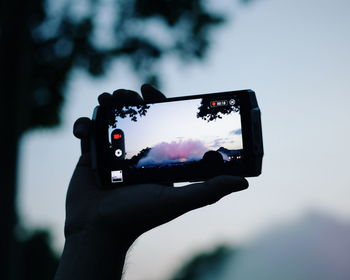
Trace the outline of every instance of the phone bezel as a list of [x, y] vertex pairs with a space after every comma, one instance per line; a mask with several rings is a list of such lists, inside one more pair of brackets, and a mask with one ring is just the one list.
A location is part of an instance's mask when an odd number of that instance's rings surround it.
[[151, 173], [143, 178], [135, 178], [119, 183], [112, 183], [110, 177], [111, 168], [105, 165], [106, 161], [103, 155], [106, 151], [104, 151], [100, 143], [105, 141], [102, 131], [107, 127], [106, 114], [110, 113], [111, 108], [107, 107], [97, 106], [94, 111], [92, 121], [92, 131], [90, 139], [91, 145], [92, 167], [96, 173], [99, 184], [102, 188], [108, 188], [131, 184], [150, 183], [160, 183], [167, 184], [175, 182], [186, 182], [203, 181], [215, 175], [225, 174], [246, 177], [257, 176], [261, 174], [263, 151], [262, 133], [261, 124], [260, 111], [254, 91], [247, 89], [248, 90], [231, 91], [193, 95], [188, 95], [177, 97], [172, 97], [155, 102], [143, 103], [144, 104], [151, 104], [173, 102], [185, 100], [207, 98], [216, 98], [225, 95], [233, 95], [239, 98], [240, 105], [241, 125], [242, 130], [243, 152], [244, 157], [242, 161], [242, 169], [236, 172], [232, 170], [224, 170], [211, 174], [204, 172], [191, 175], [187, 174], [181, 177], [181, 170], [170, 178], [164, 178], [160, 176], [153, 176], [153, 179]]

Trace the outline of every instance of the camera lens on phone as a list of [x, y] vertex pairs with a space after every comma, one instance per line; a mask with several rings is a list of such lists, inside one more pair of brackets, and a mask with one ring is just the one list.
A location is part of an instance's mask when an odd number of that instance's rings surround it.
[[123, 153], [121, 149], [117, 149], [115, 152], [115, 156], [117, 157], [121, 157]]

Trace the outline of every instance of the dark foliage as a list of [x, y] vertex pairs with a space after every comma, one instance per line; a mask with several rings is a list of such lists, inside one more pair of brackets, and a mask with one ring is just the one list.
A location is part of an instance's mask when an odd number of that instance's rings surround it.
[[129, 162], [131, 166], [136, 166], [140, 159], [147, 156], [151, 149], [152, 148], [148, 147], [143, 149], [139, 152], [139, 153], [131, 158]]
[[[12, 43], [18, 43], [27, 50], [26, 56], [17, 67], [25, 67], [26, 81], [15, 79], [25, 83], [26, 105], [26, 118], [21, 121], [21, 131], [40, 126], [51, 126], [59, 123], [60, 119], [59, 115], [65, 92], [65, 85], [72, 69], [77, 67], [83, 69], [96, 76], [103, 74], [107, 71], [110, 63], [116, 58], [122, 58], [128, 60], [143, 80], [154, 80], [157, 73], [155, 63], [167, 53], [177, 53], [180, 57], [193, 58], [201, 58], [205, 53], [209, 44], [208, 32], [210, 28], [217, 25], [223, 21], [223, 17], [207, 11], [203, 0], [181, 1], [147, 1], [143, 0], [133, 1], [124, 0], [113, 2], [110, 23], [101, 31], [98, 9], [101, 4], [99, 0], [85, 2], [88, 11], [79, 15], [74, 14], [69, 8], [74, 5], [68, 3], [67, 7], [59, 9], [56, 14], [46, 7], [56, 6], [53, 2], [35, 0], [23, 8], [24, 25], [20, 27], [23, 37], [21, 41]], [[149, 31], [155, 27], [161, 29], [165, 36], [172, 40], [160, 41], [155, 31]], [[11, 13], [3, 17], [3, 24], [11, 24], [14, 19]], [[104, 43], [97, 39], [102, 32], [109, 37], [111, 42]], [[21, 56], [20, 50], [14, 49], [17, 56]], [[3, 0], [3, 6], [9, 5], [7, 0]], [[0, 40], [11, 39], [3, 36]]]
[[223, 114], [229, 114], [232, 112], [239, 112], [239, 105], [235, 105], [219, 106], [215, 107], [211, 106], [212, 100], [211, 98], [203, 98], [201, 102], [201, 105], [198, 107], [197, 118], [201, 118], [206, 121], [209, 122], [217, 119], [221, 119]]
[[18, 247], [19, 259], [18, 266], [21, 268], [17, 270], [17, 279], [36, 280], [42, 280], [53, 279], [53, 277], [58, 265], [58, 257], [53, 251], [50, 245], [50, 234], [46, 231], [40, 230], [32, 233], [27, 237], [18, 241]]
[[111, 124], [114, 129], [116, 127], [117, 123], [117, 118], [130, 118], [132, 122], [137, 122], [137, 116], [141, 117], [146, 115], [147, 111], [150, 107], [150, 105], [138, 105], [136, 106], [129, 106], [117, 108], [114, 111], [114, 115], [113, 117], [110, 121], [110, 126]]

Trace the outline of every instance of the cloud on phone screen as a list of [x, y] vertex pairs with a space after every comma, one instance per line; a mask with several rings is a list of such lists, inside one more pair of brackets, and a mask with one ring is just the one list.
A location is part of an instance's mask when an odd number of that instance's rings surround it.
[[160, 143], [154, 146], [149, 152], [146, 157], [139, 160], [137, 167], [145, 166], [150, 165], [165, 165], [177, 162], [184, 162], [197, 160], [201, 160], [205, 152], [209, 150], [202, 141], [189, 139], [190, 140], [185, 140], [173, 141], [169, 143], [165, 142]]

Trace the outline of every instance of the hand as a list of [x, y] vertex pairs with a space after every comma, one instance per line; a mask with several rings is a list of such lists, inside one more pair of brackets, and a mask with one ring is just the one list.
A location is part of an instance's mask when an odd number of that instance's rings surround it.
[[[147, 231], [171, 220], [189, 211], [215, 202], [227, 194], [248, 188], [248, 183], [244, 178], [229, 176], [220, 176], [209, 180], [203, 183], [192, 184], [185, 187], [177, 188], [156, 184], [148, 184], [130, 185], [106, 190], [98, 188], [95, 175], [91, 167], [91, 163], [89, 147], [89, 137], [91, 122], [88, 118], [79, 118], [74, 125], [74, 135], [81, 140], [82, 154], [73, 175], [68, 189], [66, 201], [65, 245], [58, 269], [55, 276], [55, 280], [98, 279], [120, 279], [127, 251], [129, 247], [138, 236]], [[136, 92], [125, 90], [117, 90], [113, 94], [103, 93], [98, 99], [101, 106], [122, 105], [135, 105], [143, 100]], [[141, 90], [144, 101], [156, 101], [166, 98], [163, 94], [149, 85], [144, 85]]]
[[[130, 185], [108, 190], [98, 189], [95, 177], [90, 165], [89, 145], [87, 144], [90, 126], [90, 120], [86, 118], [81, 118], [74, 124], [74, 133], [82, 142], [82, 155], [71, 180], [66, 200], [67, 212], [65, 232], [66, 236], [85, 228], [98, 228], [99, 230], [111, 232], [120, 238], [132, 243], [140, 234], [169, 221], [191, 210], [216, 202], [227, 194], [248, 188], [248, 183], [244, 178], [229, 176], [219, 176], [202, 183], [191, 184], [185, 187], [177, 188], [156, 184], [148, 184]], [[135, 92], [127, 90], [117, 90], [113, 94], [103, 93], [98, 99], [101, 106], [136, 104], [142, 102], [142, 98]], [[149, 102], [165, 99], [164, 95], [150, 85], [145, 85], [140, 89], [144, 100]]]

